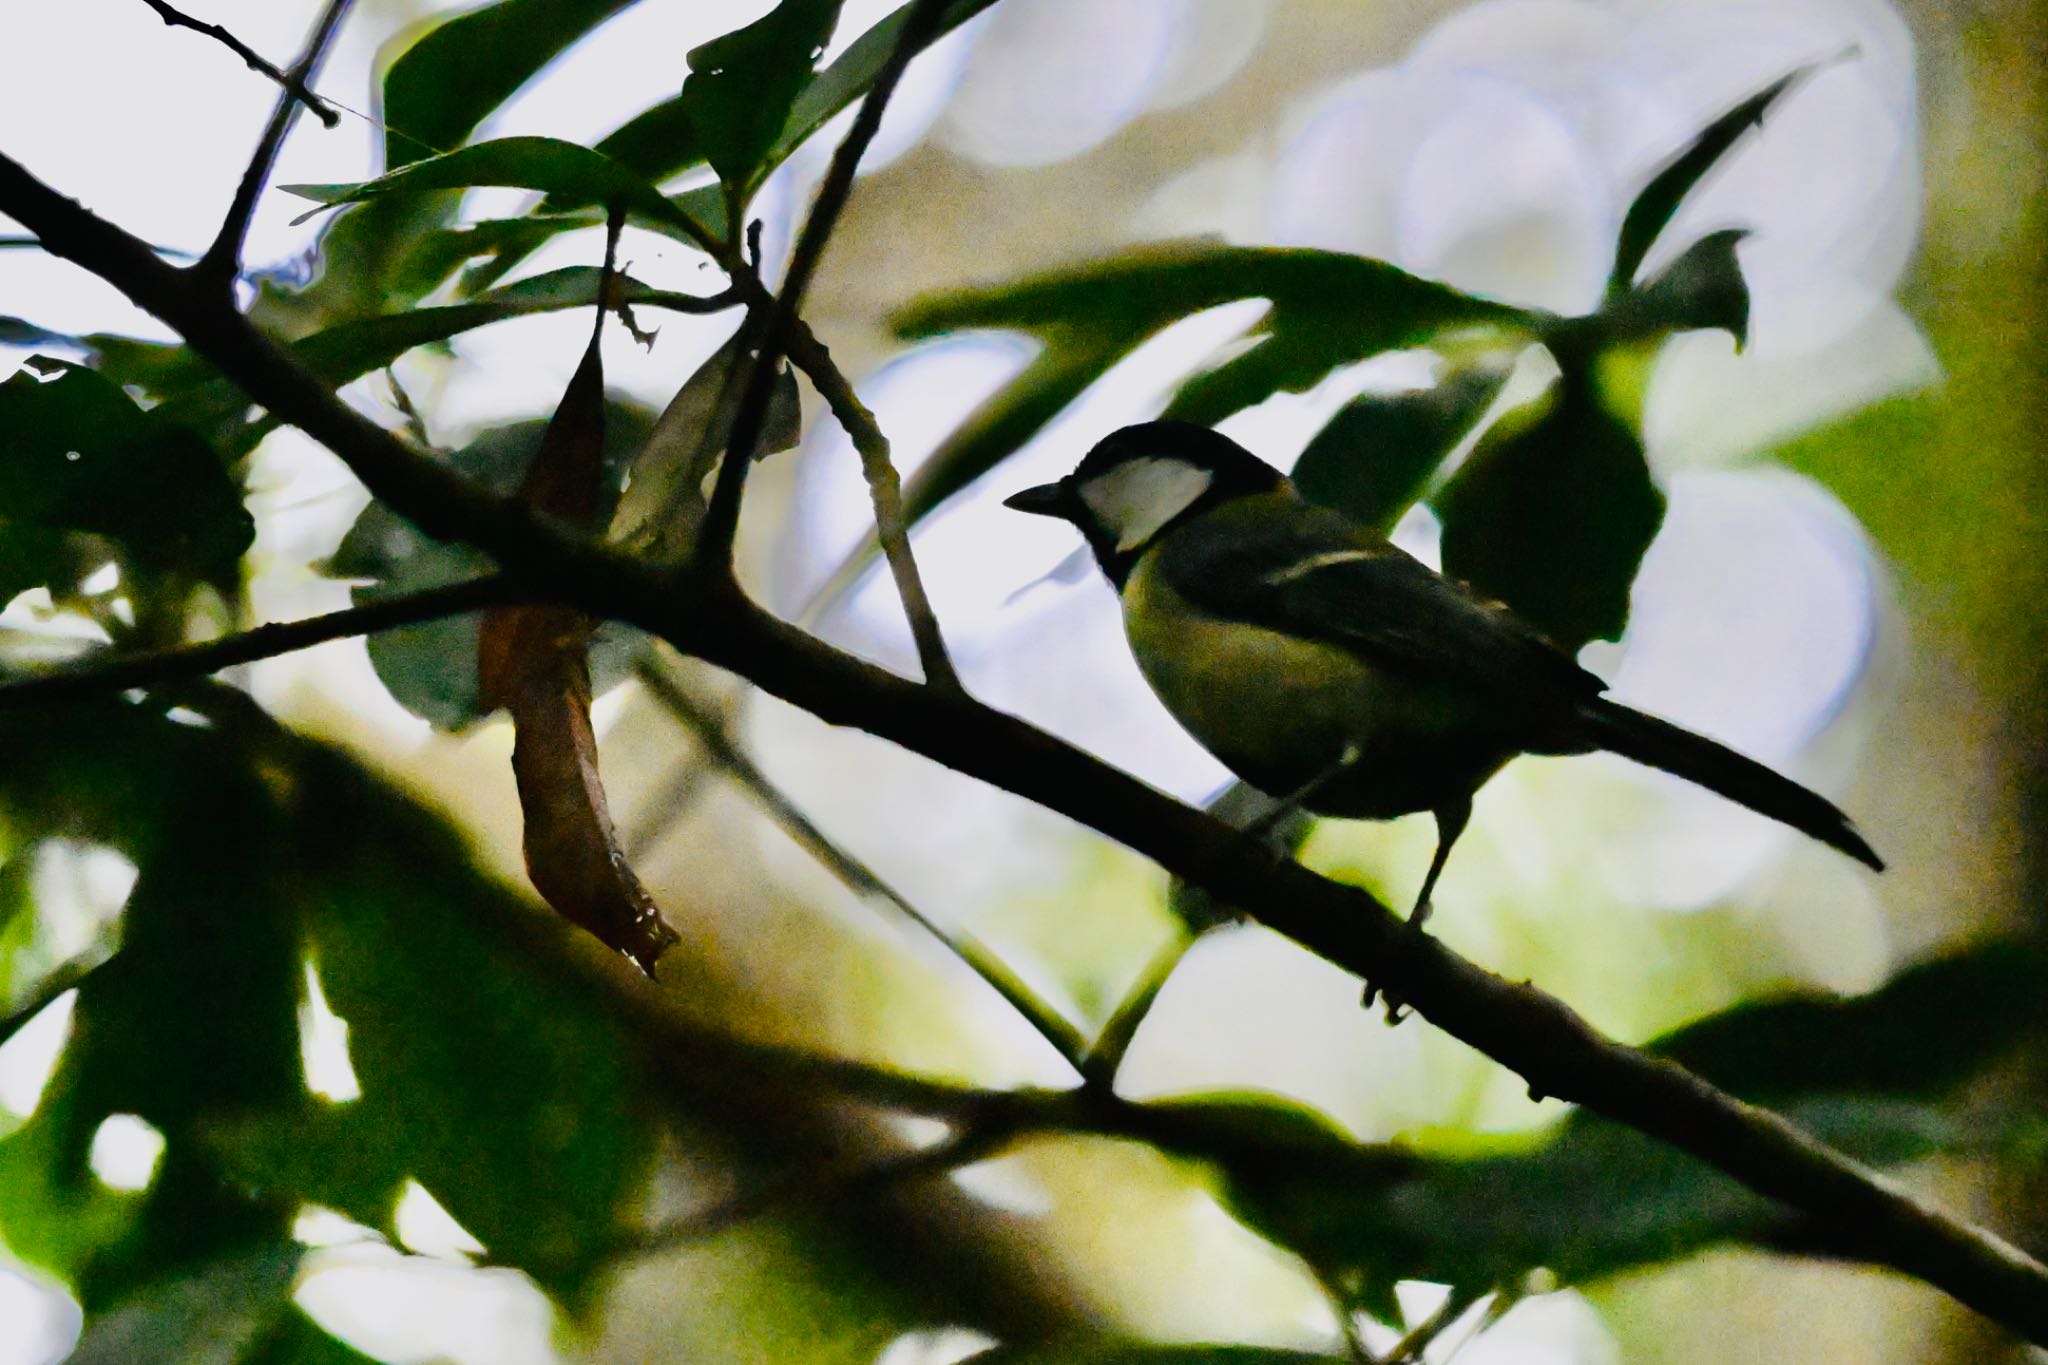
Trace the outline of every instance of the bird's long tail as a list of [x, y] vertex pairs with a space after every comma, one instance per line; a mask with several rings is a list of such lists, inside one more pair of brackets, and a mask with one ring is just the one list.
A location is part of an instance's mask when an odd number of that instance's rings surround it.
[[1798, 830], [1881, 872], [1885, 865], [1843, 812], [1818, 794], [1719, 743], [1652, 716], [1604, 699], [1596, 699], [1581, 710], [1590, 744], [1701, 785], [1734, 802]]

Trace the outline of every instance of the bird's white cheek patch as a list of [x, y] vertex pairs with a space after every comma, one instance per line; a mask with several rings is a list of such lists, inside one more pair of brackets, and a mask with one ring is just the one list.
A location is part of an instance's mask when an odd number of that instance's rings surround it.
[[1142, 546], [1201, 497], [1209, 487], [1214, 474], [1181, 460], [1164, 457], [1132, 460], [1081, 485], [1080, 496], [1099, 524], [1116, 535], [1116, 549], [1126, 551]]

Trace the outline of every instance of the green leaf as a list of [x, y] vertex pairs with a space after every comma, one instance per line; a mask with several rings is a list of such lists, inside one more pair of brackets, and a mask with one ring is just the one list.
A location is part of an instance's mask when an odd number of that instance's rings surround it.
[[546, 65], [606, 19], [630, 5], [634, 0], [499, 0], [437, 25], [405, 50], [390, 67], [383, 86], [383, 115], [387, 128], [385, 164], [394, 169], [464, 142], [477, 126]]
[[[150, 706], [116, 701], [0, 718], [0, 818], [13, 833], [107, 843], [135, 864], [139, 877], [120, 917], [119, 951], [79, 985], [70, 1042], [32, 1119], [0, 1145], [0, 1229], [15, 1251], [70, 1279], [90, 1311], [182, 1270], [284, 1235], [291, 1210], [264, 1193], [224, 1184], [202, 1150], [202, 1136], [229, 1116], [297, 1104], [303, 1095], [296, 1016], [299, 976], [293, 870], [275, 793], [219, 731], [171, 723]], [[110, 1192], [90, 1173], [86, 1158], [100, 1124], [112, 1114], [135, 1114], [159, 1130], [167, 1145], [146, 1194]]]
[[[584, 982], [557, 966], [565, 949], [551, 923], [473, 867], [462, 839], [436, 816], [337, 754], [288, 734], [232, 690], [206, 687], [188, 698], [213, 728], [173, 724], [145, 707], [117, 701], [0, 718], [0, 820], [10, 830], [110, 842], [139, 867], [118, 954], [80, 987], [72, 1039], [33, 1119], [0, 1143], [0, 1229], [12, 1250], [75, 1281], [91, 1314], [112, 1310], [170, 1279], [280, 1243], [299, 1204], [321, 1202], [388, 1231], [402, 1181], [415, 1177], [500, 1259], [571, 1295], [615, 1244], [625, 1201], [638, 1192], [651, 1164], [655, 1127], [641, 1115], [635, 1042]], [[339, 1106], [312, 1101], [302, 1084], [296, 1012], [309, 951], [331, 1006], [342, 1016], [362, 1098]], [[89, 1173], [86, 1156], [99, 1121], [111, 1112], [140, 1113], [168, 1139], [157, 1181], [142, 1195], [109, 1191]]]
[[[1369, 1286], [1422, 1278], [1474, 1288], [1510, 1282], [1539, 1266], [1579, 1284], [1730, 1241], [1795, 1246], [1853, 1258], [1857, 1251], [1707, 1165], [1631, 1128], [1579, 1110], [1546, 1136], [1488, 1155], [1443, 1155], [1390, 1146], [1357, 1146], [1326, 1137], [1284, 1110], [1271, 1124], [1294, 1141], [1269, 1141], [1242, 1117], [1220, 1130], [1173, 1126], [1167, 1144], [1210, 1157], [1225, 1174], [1225, 1196], [1252, 1225], [1319, 1265], [1359, 1274]], [[2040, 1025], [2040, 959], [2031, 949], [1996, 943], [1913, 968], [1875, 994], [1850, 1000], [1809, 994], [1742, 1006], [1661, 1039], [1651, 1050], [1698, 1065], [1706, 1077], [1748, 1101], [1771, 1103], [1795, 1122], [1858, 1159], [1888, 1166], [1932, 1156], [2035, 1149], [2041, 1124], [2005, 1095], [1986, 1108], [1971, 1086]], [[1232, 1096], [1228, 1112], [1249, 1102]]]
[[[787, 121], [769, 153], [762, 173], [775, 168], [834, 116], [865, 95], [893, 53], [913, 5], [905, 4], [863, 33], [834, 62], [808, 83], [791, 106]], [[992, 6], [995, 0], [951, 0], [941, 15], [929, 41], [933, 43]]]
[[[603, 271], [596, 266], [566, 267], [504, 286], [464, 303], [342, 323], [301, 339], [294, 348], [302, 364], [335, 388], [386, 367], [416, 347], [442, 342], [471, 330], [509, 319], [595, 305]], [[170, 397], [156, 413], [161, 419], [226, 433], [219, 441], [231, 455], [245, 454], [272, 426], [268, 420], [247, 424], [240, 419], [249, 402], [237, 385], [218, 377]], [[619, 297], [628, 304], [655, 307], [694, 307], [695, 296], [656, 290], [624, 276], [615, 282]]]
[[[194, 432], [159, 414], [145, 414], [108, 378], [67, 362], [44, 362], [54, 377], [40, 380], [24, 369], [0, 384], [0, 524], [48, 532], [87, 532], [111, 538], [137, 566], [181, 573], [212, 583], [230, 583], [254, 534], [238, 488], [218, 458]], [[46, 538], [5, 535], [12, 548], [0, 555], [0, 589], [18, 584], [51, 549]]]
[[1103, 261], [1006, 285], [921, 299], [892, 319], [898, 335], [915, 338], [968, 329], [997, 328], [1031, 333], [1048, 348], [1038, 361], [993, 397], [920, 468], [906, 492], [906, 511], [915, 519], [1013, 453], [1109, 366], [1150, 336], [1178, 319], [1240, 299], [1265, 298], [1272, 308], [1258, 328], [1265, 338], [1250, 351], [1188, 381], [1169, 410], [1177, 416], [1210, 424], [1282, 390], [1305, 390], [1338, 366], [1386, 351], [1418, 345], [1453, 327], [1484, 327], [1533, 335], [1549, 323], [1548, 316], [1472, 297], [1365, 258], [1303, 249], [1247, 248], [1194, 241], [1149, 245]]
[[[734, 361], [741, 351], [741, 333], [736, 333], [682, 385], [630, 464], [628, 482], [611, 525], [613, 537], [641, 554], [663, 561], [676, 561], [690, 551], [705, 508], [703, 484], [725, 451], [743, 387], [735, 382]], [[801, 406], [795, 374], [785, 363], [779, 370], [752, 458], [756, 460], [795, 447], [801, 435]]]
[[839, 0], [782, 0], [767, 16], [690, 51], [690, 73], [681, 90], [689, 124], [704, 155], [730, 190], [735, 203], [743, 203], [757, 183], [761, 167], [782, 130], [798, 94], [812, 78], [815, 60], [822, 54], [838, 18]]
[[1788, 73], [1741, 102], [1712, 122], [1651, 179], [1630, 205], [1621, 228], [1608, 289], [1609, 300], [1619, 300], [1632, 287], [1641, 264], [1688, 194], [1752, 126], [1760, 126], [1767, 111], [1788, 89], [1817, 67], [1808, 64]]
[[716, 235], [716, 225], [701, 223], [632, 170], [585, 146], [550, 137], [520, 136], [493, 140], [414, 162], [371, 181], [349, 184], [280, 186], [284, 191], [327, 205], [364, 202], [386, 197], [491, 186], [530, 189], [581, 203], [623, 203], [633, 221], [696, 245]]
[[2044, 968], [2037, 951], [2013, 942], [1992, 940], [1959, 954], [1914, 965], [1876, 993], [1858, 997], [1803, 995], [1742, 1005], [1673, 1032], [1653, 1045], [1653, 1049], [1753, 1101], [1771, 1103], [1790, 1096], [1828, 1091], [1867, 1091], [1922, 1100], [1957, 1088], [1983, 1069], [1986, 1057], [2043, 1022], [2040, 985]]
[[[829, 120], [864, 96], [896, 47], [911, 6], [904, 5], [863, 33], [830, 65], [804, 84], [773, 142], [760, 159], [755, 181], [765, 178]], [[692, 97], [680, 93], [643, 111], [600, 141], [596, 150], [623, 164], [651, 182], [660, 183], [706, 161], [704, 147], [693, 126], [690, 110]], [[993, 4], [995, 0], [953, 0], [939, 19], [932, 41], [952, 31]], [[544, 208], [558, 210], [582, 206], [570, 200], [550, 201]]]
[[1746, 344], [1750, 304], [1749, 292], [1735, 251], [1747, 233], [1741, 228], [1708, 233], [1650, 282], [1633, 290], [1603, 309], [1599, 317], [1608, 344], [1645, 339], [1659, 340], [1677, 330], [1724, 329], [1734, 337], [1738, 351]]
[[1510, 370], [1505, 366], [1480, 364], [1461, 368], [1430, 388], [1407, 393], [1362, 395], [1341, 409], [1307, 445], [1291, 476], [1306, 499], [1341, 511], [1385, 534], [1420, 497], [1446, 457], [1470, 433], [1502, 390]]
[[[478, 612], [384, 631], [369, 638], [370, 657], [383, 684], [402, 705], [444, 731], [461, 729], [483, 716], [477, 674]], [[367, 505], [327, 565], [336, 577], [371, 580], [352, 594], [358, 604], [473, 578], [491, 570], [493, 564], [473, 548], [431, 539], [379, 502]], [[492, 429], [447, 458], [451, 466], [490, 490], [510, 497], [547, 428], [543, 419]], [[614, 514], [626, 466], [649, 438], [651, 419], [639, 406], [613, 402], [605, 413], [607, 477], [599, 521]], [[600, 628], [591, 644], [592, 685], [600, 692], [625, 680], [646, 639], [636, 631], [613, 624]]]
[[1432, 502], [1443, 524], [1442, 557], [1446, 574], [1507, 605], [1564, 649], [1574, 651], [1591, 639], [1618, 637], [1627, 619], [1630, 588], [1643, 555], [1661, 523], [1665, 499], [1650, 477], [1639, 437], [1604, 408], [1583, 372], [1574, 368], [1541, 400], [1500, 420]]
[[242, 1178], [336, 1208], [369, 1225], [391, 1231], [394, 1200], [406, 1177], [415, 1178], [500, 1261], [521, 1267], [551, 1289], [574, 1298], [617, 1243], [628, 1202], [652, 1168], [655, 1128], [643, 1111], [634, 1040], [580, 980], [555, 965], [564, 948], [552, 925], [472, 867], [460, 837], [410, 800], [372, 780], [342, 756], [293, 743], [287, 754], [297, 795], [289, 854], [300, 871], [310, 947], [326, 997], [348, 1028], [349, 1054], [363, 1093], [357, 1101], [271, 1114], [216, 1132], [216, 1143]]

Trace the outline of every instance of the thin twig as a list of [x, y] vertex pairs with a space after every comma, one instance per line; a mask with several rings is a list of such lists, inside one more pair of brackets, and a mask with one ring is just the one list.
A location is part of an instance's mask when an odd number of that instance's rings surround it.
[[1022, 983], [1010, 969], [970, 935], [950, 933], [926, 915], [862, 861], [829, 838], [792, 799], [776, 785], [733, 740], [722, 719], [686, 691], [667, 671], [651, 661], [642, 661], [636, 672], [660, 705], [690, 729], [713, 762], [735, 780], [792, 840], [860, 899], [885, 902], [935, 939], [1000, 995], [1070, 1065], [1080, 1070], [1086, 1045], [1077, 1030]]
[[957, 691], [961, 686], [911, 548], [899, 475], [892, 461], [889, 441], [854, 388], [809, 327], [798, 318], [789, 335], [789, 353], [793, 362], [806, 373], [854, 444], [871, 497], [878, 536], [914, 639], [924, 679], [934, 686]]
[[860, 160], [879, 127], [882, 115], [907, 65], [937, 29], [946, 0], [916, 0], [887, 62], [877, 76], [846, 136], [837, 149], [795, 247], [773, 310], [768, 314], [753, 368], [737, 409], [727, 445], [728, 457], [721, 465], [699, 537], [696, 556], [700, 565], [722, 569], [730, 583], [732, 550], [749, 463], [744, 453], [753, 450], [767, 415], [779, 361], [785, 355], [803, 299], [848, 196]]
[[1454, 1286], [1449, 1288], [1446, 1298], [1433, 1313], [1406, 1334], [1387, 1357], [1386, 1365], [1420, 1365], [1429, 1346], [1484, 1296], [1485, 1292]]
[[1004, 1124], [954, 1130], [930, 1146], [865, 1163], [814, 1166], [793, 1171], [759, 1188], [740, 1193], [705, 1209], [682, 1217], [643, 1234], [623, 1239], [612, 1248], [612, 1257], [643, 1256], [690, 1245], [801, 1199], [844, 1198], [877, 1191], [929, 1176], [945, 1174], [988, 1158], [1018, 1136], [1018, 1128]]
[[1112, 1090], [1122, 1061], [1143, 1022], [1149, 1014], [1161, 990], [1196, 940], [1185, 933], [1178, 933], [1151, 958], [1130, 990], [1126, 993], [1084, 1056], [1080, 1068], [1085, 1084], [1104, 1091]]
[[257, 202], [266, 186], [284, 142], [303, 106], [295, 89], [308, 88], [328, 52], [352, 0], [328, 0], [298, 60], [284, 73], [286, 78], [270, 119], [244, 172], [218, 234], [192, 270], [201, 278], [223, 283], [239, 274], [242, 253]]
[[213, 38], [236, 54], [251, 68], [278, 84], [287, 94], [310, 110], [329, 128], [337, 127], [340, 114], [311, 90], [302, 76], [280, 69], [220, 25], [204, 22], [187, 15], [161, 0], [142, 0], [170, 27], [184, 27]]
[[207, 675], [231, 667], [302, 650], [332, 640], [368, 634], [506, 603], [522, 595], [504, 578], [492, 575], [348, 608], [297, 621], [264, 625], [205, 643], [147, 651], [109, 659], [99, 657], [37, 675], [0, 682], [0, 709], [35, 704], [73, 701]]
[[429, 535], [474, 544], [535, 592], [641, 628], [831, 724], [852, 725], [1090, 826], [1347, 970], [1391, 984], [1429, 1021], [1520, 1075], [1533, 1086], [1658, 1138], [1837, 1232], [1867, 1260], [1921, 1278], [2034, 1342], [2048, 1344], [2048, 1267], [1993, 1233], [1948, 1214], [1771, 1112], [1742, 1102], [1674, 1063], [1605, 1038], [1565, 1004], [1528, 985], [1505, 981], [1406, 926], [1377, 898], [1246, 845], [1226, 826], [1018, 719], [861, 661], [772, 616], [732, 589], [729, 559], [681, 576], [568, 533], [423, 456], [349, 406], [301, 361], [237, 310], [227, 293], [165, 262], [141, 242], [0, 155], [0, 207], [59, 256], [87, 268], [168, 324], [253, 399], [335, 452], [378, 497]]

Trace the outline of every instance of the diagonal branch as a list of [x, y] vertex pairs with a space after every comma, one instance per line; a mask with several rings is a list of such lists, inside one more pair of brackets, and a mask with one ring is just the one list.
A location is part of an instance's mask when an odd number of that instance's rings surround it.
[[928, 683], [952, 690], [962, 689], [911, 548], [899, 476], [891, 458], [890, 442], [828, 351], [800, 319], [789, 337], [789, 355], [811, 380], [855, 445], [870, 492], [878, 538], [914, 638], [922, 673]]
[[1089, 1051], [1078, 1030], [1026, 987], [1009, 968], [970, 935], [954, 935], [932, 920], [865, 863], [832, 841], [787, 794], [777, 787], [733, 739], [722, 719], [690, 694], [667, 671], [647, 661], [636, 672], [658, 703], [686, 726], [721, 770], [737, 782], [791, 839], [858, 897], [885, 902], [936, 940], [993, 989], [1077, 1072]]
[[213, 38], [238, 56], [251, 68], [278, 84], [287, 94], [310, 110], [329, 128], [337, 127], [340, 114], [311, 90], [303, 76], [277, 67], [222, 26], [198, 20], [174, 8], [163, 0], [143, 0], [162, 20], [167, 27], [184, 27]]
[[231, 280], [239, 273], [242, 252], [259, 197], [266, 186], [278, 155], [303, 105], [299, 90], [308, 90], [353, 0], [328, 0], [298, 60], [283, 75], [281, 92], [265, 129], [239, 183], [229, 209], [216, 238], [192, 269], [200, 276], [221, 284]]
[[[777, 363], [787, 352], [802, 301], [849, 194], [859, 162], [878, 129], [882, 115], [907, 65], [939, 27], [946, 0], [916, 0], [888, 60], [875, 79], [847, 135], [837, 149], [794, 249], [780, 292], [764, 324], [758, 354], [736, 412], [727, 444], [728, 453], [751, 451], [755, 447], [773, 391]], [[749, 459], [728, 457], [721, 466], [699, 536], [697, 558], [700, 564], [722, 566], [728, 576]]]
[[1924, 1280], [2036, 1343], [2048, 1344], [2048, 1268], [1994, 1234], [1949, 1215], [1771, 1113], [1736, 1099], [1680, 1067], [1603, 1037], [1567, 1006], [1533, 987], [1505, 981], [1405, 927], [1378, 899], [1252, 847], [1221, 821], [1176, 801], [1043, 732], [961, 695], [906, 679], [841, 652], [759, 609], [732, 588], [729, 562], [707, 563], [690, 583], [570, 535], [422, 457], [353, 409], [236, 310], [227, 294], [162, 261], [142, 242], [85, 210], [0, 154], [0, 204], [54, 253], [88, 268], [167, 323], [257, 402], [333, 450], [375, 494], [431, 535], [469, 542], [493, 556], [511, 577], [595, 614], [632, 623], [834, 724], [853, 725], [1073, 819], [1135, 850], [1347, 970], [1389, 985], [1431, 1022], [1523, 1076], [1534, 1090], [1573, 1101], [1685, 1151], [1824, 1226], [1866, 1258]]
[[302, 650], [328, 641], [363, 635], [481, 609], [525, 596], [504, 578], [492, 575], [340, 610], [294, 622], [271, 623], [204, 643], [153, 650], [106, 659], [95, 656], [85, 662], [18, 679], [0, 681], [0, 709], [36, 704], [72, 701], [208, 675], [231, 667]]

